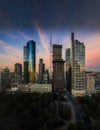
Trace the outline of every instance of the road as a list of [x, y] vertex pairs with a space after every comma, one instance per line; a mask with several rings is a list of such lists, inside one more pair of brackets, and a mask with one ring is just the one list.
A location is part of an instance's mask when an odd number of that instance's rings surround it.
[[72, 103], [74, 108], [76, 118], [76, 122], [79, 122], [84, 123], [83, 118], [84, 114], [81, 107], [78, 102], [76, 98], [72, 95], [71, 94], [67, 94], [67, 97], [68, 101]]

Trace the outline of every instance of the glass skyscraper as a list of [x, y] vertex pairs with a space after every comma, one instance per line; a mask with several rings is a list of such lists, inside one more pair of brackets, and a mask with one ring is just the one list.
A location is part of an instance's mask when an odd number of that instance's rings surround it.
[[85, 48], [84, 44], [77, 40], [74, 40], [74, 33], [72, 33], [71, 40], [71, 78], [72, 94], [75, 95], [84, 95], [85, 93]]
[[27, 83], [35, 83], [35, 66], [36, 60], [35, 62], [36, 58], [35, 59], [36, 55], [36, 45], [35, 41], [31, 40], [30, 42], [29, 40], [26, 46], [24, 46], [24, 82]]

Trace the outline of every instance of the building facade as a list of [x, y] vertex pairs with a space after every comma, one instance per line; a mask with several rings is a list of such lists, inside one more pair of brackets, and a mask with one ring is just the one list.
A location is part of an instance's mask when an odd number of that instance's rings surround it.
[[84, 44], [77, 40], [74, 40], [74, 33], [72, 33], [71, 38], [71, 80], [72, 94], [76, 96], [83, 96], [85, 93], [85, 48]]
[[10, 86], [10, 81], [9, 77], [10, 71], [8, 67], [7, 67], [3, 69], [1, 73], [1, 91], [6, 89], [7, 88], [11, 87]]
[[49, 84], [50, 83], [49, 70], [46, 69], [44, 72], [43, 77], [43, 83], [45, 84]]
[[35, 66], [36, 62], [36, 45], [35, 41], [31, 40], [30, 42], [29, 40], [26, 46], [24, 46], [24, 82], [27, 83], [35, 83], [35, 72], [36, 64]]
[[95, 93], [95, 85], [94, 72], [92, 71], [86, 71], [86, 95], [90, 95]]
[[54, 91], [62, 89], [64, 89], [65, 86], [64, 81], [64, 62], [62, 58], [62, 45], [60, 45], [54, 44], [53, 47], [53, 62], [52, 60], [53, 66], [53, 89]]
[[43, 59], [41, 57], [39, 60], [39, 70], [38, 81], [39, 83], [43, 83], [43, 75], [45, 71], [45, 64], [43, 63]]
[[67, 50], [66, 48], [65, 56], [66, 62], [65, 66], [66, 72], [66, 82], [65, 80], [66, 84], [66, 87], [67, 91], [71, 92], [71, 68], [70, 55], [70, 48], [68, 48]]
[[22, 82], [22, 64], [18, 63], [16, 63], [14, 68], [15, 78], [15, 83], [21, 84]]

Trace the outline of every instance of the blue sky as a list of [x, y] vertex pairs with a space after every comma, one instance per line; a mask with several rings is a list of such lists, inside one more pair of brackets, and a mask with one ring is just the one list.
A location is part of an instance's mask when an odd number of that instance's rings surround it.
[[38, 62], [39, 58], [44, 58], [44, 62], [46, 63], [46, 67], [49, 68], [50, 64], [49, 61], [50, 57], [49, 52], [50, 35], [52, 32], [52, 40], [53, 44], [62, 44], [63, 46], [63, 59], [64, 57], [66, 48], [70, 47], [70, 35], [72, 31], [75, 32], [75, 38], [79, 40], [85, 44], [86, 46], [86, 68], [89, 69], [91, 68], [95, 70], [100, 70], [100, 36], [100, 13], [99, 15], [100, 9], [100, 0], [83, 0], [85, 1], [79, 0], [16, 0], [0, 0], [0, 68], [1, 68], [8, 66], [12, 71], [14, 67], [14, 63], [18, 62], [23, 63], [23, 46], [26, 45], [27, 41], [31, 39], [35, 40], [36, 42], [37, 52], [36, 57], [37, 55], [37, 69], [38, 67]]

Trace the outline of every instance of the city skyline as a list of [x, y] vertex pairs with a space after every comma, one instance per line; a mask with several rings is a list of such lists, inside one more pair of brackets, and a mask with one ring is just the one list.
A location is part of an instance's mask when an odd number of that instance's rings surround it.
[[50, 46], [50, 36], [52, 32], [52, 43], [55, 44], [61, 44], [64, 46], [62, 47], [63, 53], [63, 57], [65, 60], [65, 49], [69, 48], [70, 46], [71, 41], [70, 40], [70, 36], [71, 32], [75, 32], [75, 37], [81, 41], [83, 42], [86, 47], [86, 69], [93, 69], [99, 72], [100, 68], [100, 49], [99, 51], [100, 45], [100, 20], [99, 13], [100, 7], [99, 9], [100, 2], [99, 0], [93, 1], [95, 0], [91, 0], [91, 4], [90, 5], [90, 0], [84, 1], [75, 0], [73, 4], [73, 0], [62, 0], [64, 1], [58, 0], [36, 0], [38, 1], [32, 0], [28, 0], [30, 1], [23, 0], [15, 2], [12, 0], [7, 1], [3, 0], [4, 1], [1, 0], [0, 5], [0, 60], [0, 69], [5, 68], [3, 67], [8, 66], [13, 72], [14, 68], [14, 63], [19, 63], [23, 64], [23, 47], [29, 40], [33, 40], [36, 41], [36, 67], [38, 71], [39, 58], [43, 58], [46, 65], [46, 68], [50, 68], [50, 56], [49, 52]]

